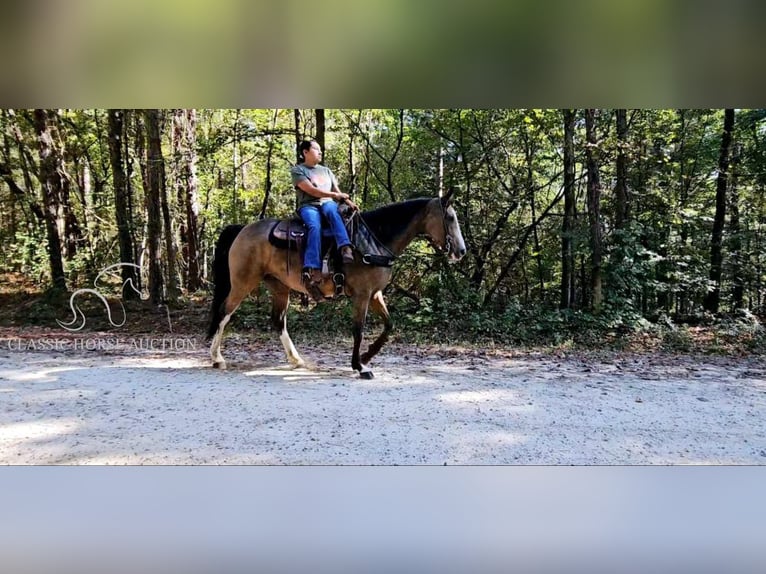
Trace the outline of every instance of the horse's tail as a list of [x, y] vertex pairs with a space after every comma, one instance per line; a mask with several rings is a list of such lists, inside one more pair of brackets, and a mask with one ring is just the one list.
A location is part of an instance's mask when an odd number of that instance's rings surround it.
[[213, 278], [214, 286], [213, 299], [210, 312], [210, 324], [208, 330], [207, 337], [208, 341], [214, 336], [224, 315], [224, 303], [231, 289], [230, 271], [228, 260], [229, 249], [237, 236], [245, 225], [229, 225], [223, 229], [216, 244], [213, 265]]

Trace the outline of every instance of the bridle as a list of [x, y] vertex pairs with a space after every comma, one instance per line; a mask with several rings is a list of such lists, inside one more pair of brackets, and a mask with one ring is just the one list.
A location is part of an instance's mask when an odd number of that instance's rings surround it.
[[441, 198], [438, 198], [438, 202], [440, 210], [444, 234], [444, 246], [440, 252], [449, 254], [451, 252], [452, 246], [454, 240], [453, 236], [449, 232], [446, 218], [446, 214], [444, 206], [442, 202]]

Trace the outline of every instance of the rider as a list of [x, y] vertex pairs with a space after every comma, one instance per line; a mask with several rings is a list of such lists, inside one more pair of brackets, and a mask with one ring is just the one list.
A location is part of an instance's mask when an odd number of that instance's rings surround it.
[[354, 259], [350, 240], [338, 210], [337, 200], [346, 202], [354, 211], [358, 207], [351, 201], [349, 195], [340, 191], [336, 178], [330, 169], [320, 164], [322, 157], [322, 149], [315, 140], [305, 140], [299, 146], [299, 163], [291, 168], [292, 182], [296, 190], [297, 211], [307, 228], [307, 234], [304, 258], [303, 279], [310, 291], [316, 291], [316, 286], [322, 281], [321, 264], [321, 225], [323, 217], [329, 224], [344, 264], [353, 263]]

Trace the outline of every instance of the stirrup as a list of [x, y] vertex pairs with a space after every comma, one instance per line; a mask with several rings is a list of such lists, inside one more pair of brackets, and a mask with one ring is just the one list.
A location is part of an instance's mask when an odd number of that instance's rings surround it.
[[335, 296], [339, 296], [344, 294], [345, 284], [345, 275], [342, 273], [335, 273], [333, 276], [333, 280], [335, 287]]

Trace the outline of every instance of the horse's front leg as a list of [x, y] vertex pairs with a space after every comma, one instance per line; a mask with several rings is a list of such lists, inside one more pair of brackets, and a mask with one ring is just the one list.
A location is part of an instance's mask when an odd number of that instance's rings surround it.
[[372, 358], [379, 352], [388, 339], [393, 326], [383, 295], [382, 291], [377, 291], [373, 296], [370, 302], [370, 310], [384, 320], [384, 328], [382, 332], [361, 357], [361, 363], [367, 365]]
[[360, 373], [360, 377], [364, 379], [372, 379], [373, 375], [372, 370], [365, 364], [360, 361], [360, 349], [362, 342], [364, 325], [370, 300], [369, 295], [356, 293], [353, 298], [353, 333], [354, 343], [352, 355], [352, 368]]

